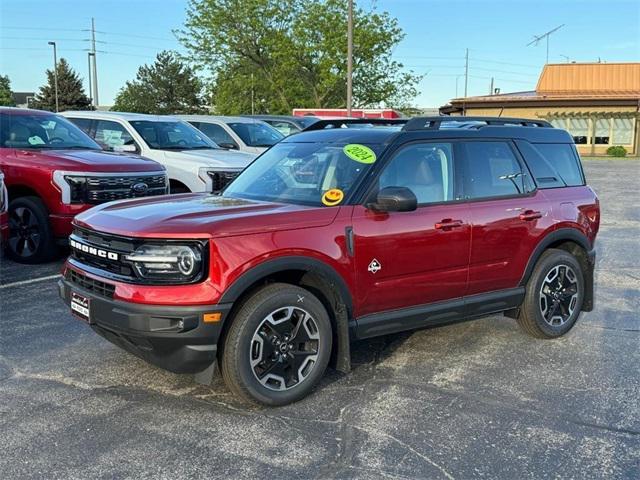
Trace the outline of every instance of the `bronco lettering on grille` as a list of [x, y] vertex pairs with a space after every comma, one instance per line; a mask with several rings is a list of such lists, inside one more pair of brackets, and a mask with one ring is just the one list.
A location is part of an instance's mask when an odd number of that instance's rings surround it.
[[87, 245], [76, 241], [70, 238], [70, 246], [73, 248], [85, 253], [99, 257], [117, 261], [119, 258], [119, 254], [114, 252], [109, 252], [109, 251]]

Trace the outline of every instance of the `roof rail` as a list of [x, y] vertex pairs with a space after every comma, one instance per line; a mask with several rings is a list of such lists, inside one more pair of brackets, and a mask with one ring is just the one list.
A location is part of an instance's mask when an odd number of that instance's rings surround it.
[[456, 123], [471, 124], [479, 122], [484, 122], [481, 126], [496, 125], [510, 125], [530, 127], [553, 127], [549, 122], [542, 120], [536, 120], [519, 118], [499, 117], [465, 116], [436, 116], [432, 117], [416, 117], [409, 120], [402, 129], [403, 131], [430, 130], [437, 130], [441, 128], [444, 123]]
[[387, 126], [402, 125], [407, 123], [410, 119], [399, 119], [401, 118], [394, 119], [372, 118], [339, 118], [337, 119], [322, 119], [303, 129], [302, 131], [308, 131], [321, 130], [329, 128], [341, 128], [346, 127], [349, 125], [366, 125]]

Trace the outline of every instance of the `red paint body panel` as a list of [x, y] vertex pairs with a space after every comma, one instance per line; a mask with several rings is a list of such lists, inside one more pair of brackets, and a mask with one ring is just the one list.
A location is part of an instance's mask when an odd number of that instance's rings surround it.
[[[469, 210], [467, 204], [450, 204], [420, 207], [414, 212], [376, 213], [361, 206], [355, 206], [353, 216], [353, 225], [355, 237], [355, 265], [357, 280], [355, 308], [361, 315], [461, 297], [466, 293], [470, 243]], [[449, 218], [462, 221], [462, 226], [444, 230], [435, 228], [436, 223]], [[377, 273], [368, 272], [368, 267], [374, 258], [383, 266]]]
[[[99, 206], [78, 216], [74, 223], [93, 230], [142, 238], [208, 238], [210, 249], [208, 280], [198, 284], [175, 286], [148, 286], [109, 281], [116, 285], [115, 298], [134, 303], [164, 305], [200, 305], [216, 303], [230, 286], [244, 273], [266, 261], [287, 256], [304, 256], [319, 260], [334, 269], [344, 281], [352, 297], [355, 317], [373, 313], [446, 300], [484, 292], [517, 287], [533, 251], [546, 234], [563, 226], [580, 229], [590, 239], [595, 238], [599, 219], [597, 198], [589, 186], [540, 191], [529, 197], [426, 206], [414, 212], [376, 213], [362, 206], [319, 208], [282, 204], [247, 201], [232, 202], [226, 205], [208, 195], [188, 194], [161, 199], [153, 198], [124, 201], [114, 205]], [[559, 221], [554, 208], [560, 200], [573, 201], [575, 218]], [[348, 226], [354, 229], [355, 258], [347, 253], [345, 231]], [[518, 218], [523, 209], [540, 211], [542, 217], [529, 221]], [[434, 226], [444, 220], [461, 220], [458, 228], [439, 229]], [[366, 270], [374, 257], [383, 267], [376, 274]]]
[[[471, 202], [469, 205], [472, 225], [472, 245], [469, 268], [469, 281], [467, 293], [469, 295], [516, 287], [520, 281], [529, 259], [538, 242], [552, 229], [554, 224], [551, 212], [551, 206], [540, 189], [534, 195], [514, 198]], [[540, 218], [531, 220], [521, 219], [520, 215], [529, 211], [540, 213]]]
[[[71, 230], [71, 221], [75, 215], [92, 207], [93, 205], [63, 203], [60, 190], [53, 182], [53, 174], [55, 170], [62, 171], [100, 173], [139, 172], [157, 172], [165, 169], [156, 162], [133, 155], [105, 152], [97, 150], [28, 150], [0, 147], [0, 169], [5, 173], [5, 183], [8, 189], [26, 189], [33, 192], [43, 201], [50, 215], [50, 221], [54, 235], [58, 237], [68, 236]], [[14, 116], [27, 115], [51, 115], [51, 112], [40, 112], [33, 110], [0, 108], [0, 114]]]

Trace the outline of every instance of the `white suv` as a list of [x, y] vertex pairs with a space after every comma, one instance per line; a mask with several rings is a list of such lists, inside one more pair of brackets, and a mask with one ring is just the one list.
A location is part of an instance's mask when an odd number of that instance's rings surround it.
[[170, 193], [195, 192], [218, 192], [253, 160], [257, 155], [223, 149], [201, 132], [189, 124], [173, 116], [164, 116], [130, 113], [91, 111], [67, 111], [62, 114], [74, 123], [100, 144], [115, 151], [136, 152], [142, 156], [156, 161], [165, 166], [170, 180]]
[[260, 154], [284, 138], [283, 134], [263, 121], [243, 117], [196, 115], [177, 115], [177, 117], [188, 122], [201, 131], [221, 147], [254, 154]]

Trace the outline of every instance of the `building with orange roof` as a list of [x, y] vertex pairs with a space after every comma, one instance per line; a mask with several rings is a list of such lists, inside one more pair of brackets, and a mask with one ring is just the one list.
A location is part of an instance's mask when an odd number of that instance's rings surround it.
[[630, 155], [638, 155], [640, 151], [640, 63], [567, 63], [545, 65], [534, 91], [519, 92], [452, 99], [450, 103], [440, 109], [441, 113], [453, 115], [506, 116], [548, 120], [555, 126], [566, 129], [572, 134], [581, 154], [586, 155], [605, 155], [608, 147], [622, 145]]

